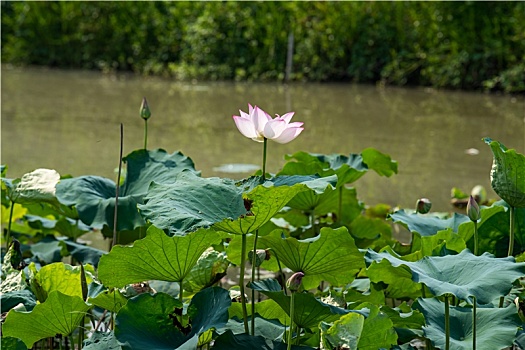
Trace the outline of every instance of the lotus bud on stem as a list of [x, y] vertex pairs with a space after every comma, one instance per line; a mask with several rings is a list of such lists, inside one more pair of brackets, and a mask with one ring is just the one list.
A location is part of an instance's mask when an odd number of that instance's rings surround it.
[[140, 115], [143, 120], [144, 118], [145, 123], [144, 142], [144, 149], [147, 149], [147, 122], [150, 117], [151, 117], [151, 113], [146, 97], [143, 97], [143, 98], [140, 109]]
[[478, 255], [478, 248], [479, 244], [478, 239], [477, 224], [481, 217], [480, 212], [480, 208], [477, 202], [474, 197], [470, 195], [467, 205], [466, 212], [467, 210], [467, 214], [470, 219], [474, 224], [474, 255]]
[[290, 326], [288, 336], [288, 340], [287, 349], [290, 350], [292, 345], [292, 339], [293, 329], [294, 321], [293, 323], [294, 315], [294, 298], [296, 292], [300, 291], [302, 284], [302, 280], [304, 276], [304, 272], [296, 272], [288, 279], [286, 283], [286, 287], [291, 291], [290, 312]]
[[416, 212], [420, 214], [427, 214], [430, 210], [432, 206], [432, 205], [431, 201], [427, 198], [421, 198], [417, 200], [416, 205]]

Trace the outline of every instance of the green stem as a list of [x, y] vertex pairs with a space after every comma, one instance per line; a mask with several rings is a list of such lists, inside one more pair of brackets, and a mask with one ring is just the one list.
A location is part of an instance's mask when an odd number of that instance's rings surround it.
[[264, 138], [263, 151], [263, 159], [262, 176], [262, 180], [265, 181], [266, 171], [266, 167], [267, 149], [267, 138]]
[[473, 297], [473, 336], [473, 350], [476, 350], [476, 322], [477, 324], [476, 315], [477, 301], [475, 297]]
[[119, 164], [117, 180], [116, 188], [115, 205], [114, 213], [113, 234], [113, 238], [112, 245], [118, 244], [117, 243], [117, 226], [118, 206], [119, 192], [121, 173], [122, 169], [123, 147], [123, 125], [121, 122], [120, 127], [120, 143]]
[[343, 222], [342, 217], [342, 207], [343, 189], [343, 184], [339, 189], [338, 207], [338, 219], [337, 221], [341, 223]]
[[[62, 343], [62, 339], [59, 339], [59, 349], [62, 350], [63, 348]], [[43, 347], [42, 348], [43, 350]]]
[[148, 131], [148, 128], [147, 119], [145, 119], [144, 137], [144, 149], [147, 150]]
[[[256, 254], [258, 235], [258, 229], [255, 233], [254, 241], [252, 259], [252, 263], [251, 278], [252, 284], [255, 280], [256, 262], [257, 255]], [[255, 336], [255, 291], [252, 287], [251, 292], [251, 334]]]
[[477, 221], [474, 221], [474, 255], [478, 256], [478, 249], [479, 245], [478, 236], [478, 228]]
[[9, 217], [7, 233], [6, 238], [6, 250], [10, 249], [9, 248], [10, 241], [11, 237], [11, 228], [13, 213], [14, 209], [14, 205], [15, 205], [14, 201], [11, 201], [11, 204]]
[[179, 299], [182, 305], [183, 303], [183, 282], [182, 278], [179, 282], [179, 290], [180, 288], [179, 295]]
[[514, 231], [515, 213], [515, 209], [512, 205], [510, 208], [510, 226], [509, 239], [509, 243], [508, 256], [512, 256], [513, 255], [514, 239]]
[[246, 234], [243, 234], [242, 237], [241, 258], [240, 273], [239, 281], [240, 287], [242, 308], [245, 333], [249, 335], [248, 321], [246, 303], [245, 289], [244, 282], [245, 267], [246, 261]]
[[445, 295], [444, 299], [445, 303], [445, 329], [446, 341], [445, 350], [450, 350], [450, 329], [449, 310], [449, 302], [448, 295]]
[[294, 325], [293, 319], [294, 315], [294, 300], [295, 292], [293, 292], [291, 293], [290, 312], [290, 326], [288, 335], [287, 350], [291, 350], [292, 342], [293, 325]]
[[69, 341], [71, 345], [71, 349], [75, 350], [74, 349], [74, 341], [73, 336], [74, 335], [70, 334], [69, 339]]
[[[281, 266], [280, 261], [277, 255], [275, 255], [277, 262], [280, 274], [283, 279], [283, 281], [286, 281], [286, 277], [283, 271]], [[287, 295], [286, 283], [283, 283], [284, 294]]]
[[499, 306], [499, 308], [503, 308], [504, 302], [504, 297], [502, 297], [504, 296], [500, 297], [499, 304], [498, 308]]

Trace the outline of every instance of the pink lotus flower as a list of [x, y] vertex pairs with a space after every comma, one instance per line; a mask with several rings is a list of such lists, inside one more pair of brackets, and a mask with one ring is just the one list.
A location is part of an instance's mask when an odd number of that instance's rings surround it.
[[264, 138], [269, 139], [282, 144], [288, 143], [294, 139], [303, 131], [302, 122], [296, 122], [290, 123], [293, 116], [294, 112], [287, 113], [282, 116], [276, 115], [276, 118], [271, 118], [271, 116], [257, 106], [253, 107], [249, 104], [249, 114], [239, 110], [241, 116], [233, 116], [233, 118], [239, 131], [245, 136], [257, 142], [263, 142]]

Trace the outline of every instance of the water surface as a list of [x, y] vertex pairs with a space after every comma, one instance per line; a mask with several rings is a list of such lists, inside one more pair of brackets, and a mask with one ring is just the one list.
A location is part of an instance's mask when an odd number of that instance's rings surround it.
[[271, 114], [295, 111], [294, 120], [305, 122], [305, 130], [297, 139], [285, 145], [269, 142], [267, 170], [276, 173], [284, 163], [283, 156], [300, 150], [319, 153], [358, 153], [370, 146], [390, 155], [399, 162], [399, 174], [387, 179], [372, 172], [355, 183], [359, 198], [368, 204], [384, 203], [412, 208], [417, 198], [426, 196], [432, 200], [435, 210], [450, 211], [450, 189], [455, 186], [467, 191], [478, 184], [485, 186], [492, 197], [496, 196], [490, 189], [491, 151], [480, 139], [488, 136], [521, 153], [525, 151], [524, 97], [465, 92], [437, 91], [432, 89], [396, 88], [349, 84], [272, 84], [224, 82], [220, 83], [183, 83], [160, 78], [146, 78], [130, 75], [106, 75], [96, 72], [56, 70], [34, 68], [14, 69], [3, 65], [2, 70], [1, 131], [2, 163], [9, 166], [8, 177], [17, 177], [36, 168], [52, 168], [63, 174], [77, 176], [89, 174], [115, 178], [115, 169], [118, 165], [119, 125], [124, 124], [124, 153], [143, 147], [143, 122], [139, 115], [140, 100], [146, 95], [151, 107], [152, 117], [149, 122], [149, 148], [163, 148], [170, 152], [178, 150], [191, 157], [204, 176], [219, 176], [240, 178], [249, 174], [224, 173], [213, 169], [226, 164], [261, 164], [262, 145], [242, 136], [237, 130], [231, 117], [240, 109], [247, 110], [247, 103], [256, 104]]

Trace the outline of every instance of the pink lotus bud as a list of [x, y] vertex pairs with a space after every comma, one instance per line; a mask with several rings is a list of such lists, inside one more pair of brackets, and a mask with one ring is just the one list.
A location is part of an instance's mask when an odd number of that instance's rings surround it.
[[147, 101], [145, 97], [143, 97], [142, 103], [140, 109], [140, 116], [145, 120], [149, 119], [151, 116], [151, 112], [148, 105]]
[[286, 283], [286, 287], [292, 292], [294, 292], [298, 291], [301, 287], [302, 281], [303, 276], [304, 278], [304, 273], [302, 272], [296, 272], [288, 279]]
[[467, 214], [471, 221], [476, 222], [480, 219], [480, 209], [478, 204], [472, 195], [470, 195], [467, 205]]
[[426, 198], [420, 198], [422, 199], [418, 199], [416, 203], [416, 212], [421, 214], [425, 214], [429, 212], [431, 208], [432, 204], [430, 200]]

